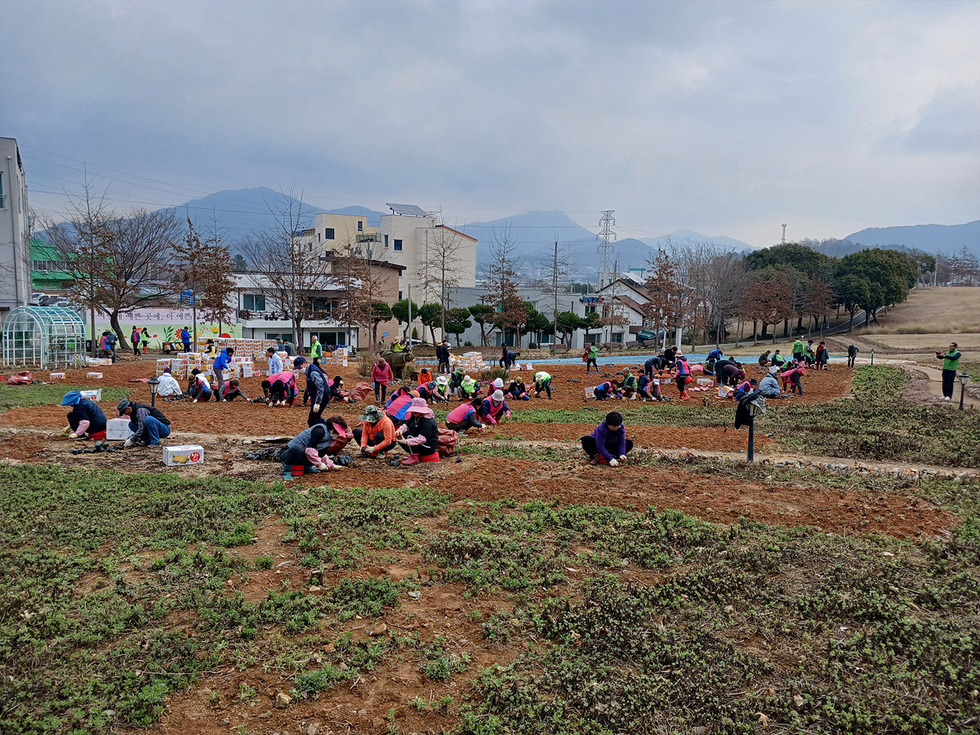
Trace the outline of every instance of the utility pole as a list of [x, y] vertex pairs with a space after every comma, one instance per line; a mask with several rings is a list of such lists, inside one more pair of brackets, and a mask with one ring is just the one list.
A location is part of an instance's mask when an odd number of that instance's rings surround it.
[[554, 244], [553, 265], [552, 283], [553, 295], [553, 322], [554, 326], [552, 343], [550, 352], [554, 355], [556, 346], [558, 328], [557, 323], [558, 295], [559, 269], [558, 271], [558, 250], [559, 244], [557, 239]]
[[782, 224], [782, 245], [786, 245], [786, 230], [787, 224]]

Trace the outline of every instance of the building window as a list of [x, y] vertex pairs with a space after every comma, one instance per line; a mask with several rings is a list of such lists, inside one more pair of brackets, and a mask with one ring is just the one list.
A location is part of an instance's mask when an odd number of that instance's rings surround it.
[[329, 240], [335, 239], [335, 232], [334, 228], [325, 228], [324, 235], [324, 239]]
[[242, 298], [242, 304], [244, 309], [251, 311], [255, 311], [264, 312], [266, 309], [266, 304], [264, 295], [252, 294], [244, 294]]
[[389, 235], [385, 234], [384, 237], [384, 247], [387, 248], [389, 247]]
[[398, 299], [399, 301], [403, 300], [403, 293], [400, 289], [398, 292]]
[[358, 233], [359, 232], [363, 232], [363, 221], [358, 221], [357, 226]]
[[403, 241], [400, 239], [395, 239], [394, 242], [394, 250], [397, 251], [402, 251], [403, 249]]

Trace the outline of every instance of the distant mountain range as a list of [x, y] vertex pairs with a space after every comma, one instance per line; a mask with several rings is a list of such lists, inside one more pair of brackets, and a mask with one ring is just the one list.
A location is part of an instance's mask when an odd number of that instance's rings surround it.
[[[490, 260], [494, 238], [506, 237], [513, 242], [523, 265], [522, 273], [532, 278], [552, 261], [555, 240], [566, 251], [571, 271], [578, 278], [594, 278], [599, 266], [599, 240], [593, 232], [577, 224], [562, 211], [532, 211], [487, 222], [473, 222], [462, 225], [447, 223], [478, 239], [478, 263], [485, 266]], [[383, 213], [360, 205], [329, 210], [301, 200], [294, 194], [261, 188], [222, 191], [170, 208], [182, 217], [190, 217], [199, 232], [208, 236], [216, 229], [233, 246], [249, 235], [272, 228], [276, 225], [276, 214], [292, 208], [302, 212], [298, 227], [310, 226], [316, 213], [331, 212], [364, 216], [370, 225], [377, 226]], [[980, 220], [960, 225], [920, 225], [864, 229], [841, 240], [811, 241], [804, 242], [836, 258], [867, 247], [892, 247], [921, 250], [931, 253], [952, 253], [965, 246], [975, 252], [980, 251], [980, 224]], [[691, 243], [707, 243], [725, 251], [743, 252], [754, 249], [743, 241], [727, 237], [709, 237], [690, 230], [681, 230], [656, 238], [614, 240], [613, 261], [621, 272], [645, 268], [658, 248]]]
[[880, 247], [903, 246], [908, 249], [917, 249], [933, 254], [951, 254], [965, 247], [974, 252], [980, 251], [980, 220], [959, 225], [940, 225], [936, 224], [886, 227], [882, 228], [868, 228], [850, 235], [845, 239], [864, 247]]

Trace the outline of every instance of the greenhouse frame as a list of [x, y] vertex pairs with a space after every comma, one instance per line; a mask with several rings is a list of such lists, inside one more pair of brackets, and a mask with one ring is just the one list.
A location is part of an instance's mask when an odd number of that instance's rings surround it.
[[2, 326], [2, 342], [3, 364], [12, 367], [63, 368], [84, 366], [86, 362], [85, 326], [79, 315], [70, 309], [54, 307], [21, 306], [10, 311]]

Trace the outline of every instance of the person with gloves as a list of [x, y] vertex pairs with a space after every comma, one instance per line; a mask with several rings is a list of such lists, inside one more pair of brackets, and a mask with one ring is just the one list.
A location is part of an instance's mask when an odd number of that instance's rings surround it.
[[379, 357], [372, 369], [371, 378], [374, 384], [374, 390], [376, 398], [376, 403], [385, 403], [388, 385], [394, 380], [393, 372], [391, 367], [383, 357]]
[[480, 414], [489, 424], [494, 425], [498, 424], [505, 418], [510, 418], [511, 412], [504, 399], [504, 395], [502, 390], [496, 389], [493, 394], [482, 402]]
[[720, 385], [726, 385], [735, 386], [746, 379], [746, 374], [740, 363], [734, 362], [729, 362], [716, 372], [716, 377]]
[[334, 438], [322, 423], [308, 428], [290, 440], [280, 453], [280, 460], [282, 464], [282, 480], [288, 482], [307, 473], [315, 474], [324, 471], [343, 468], [334, 463], [328, 455], [328, 451], [334, 442]]
[[67, 392], [60, 405], [72, 408], [67, 417], [69, 425], [62, 431], [72, 439], [91, 439], [99, 443], [106, 439], [107, 420], [104, 413], [97, 404], [90, 400], [82, 397], [80, 391], [75, 390]]
[[448, 402], [451, 397], [451, 391], [449, 385], [449, 378], [445, 375], [438, 375], [434, 381], [430, 382], [427, 386], [427, 400], [435, 402]]
[[220, 396], [220, 401], [231, 402], [235, 400], [235, 398], [241, 398], [248, 403], [249, 399], [240, 388], [240, 380], [237, 378], [233, 378], [225, 385], [223, 391]]
[[552, 376], [548, 373], [544, 371], [539, 371], [534, 374], [533, 378], [535, 397], [540, 399], [542, 391], [546, 392], [548, 400], [552, 400], [551, 384]]
[[654, 382], [654, 379], [644, 373], [640, 375], [637, 381], [637, 393], [642, 401], [664, 401], [659, 389], [659, 384]]
[[457, 394], [460, 387], [465, 376], [465, 369], [462, 367], [457, 367], [450, 375], [450, 379], [449, 386], [451, 391], [454, 395]]
[[434, 380], [431, 372], [428, 367], [423, 366], [418, 373], [417, 380], [417, 384], [421, 387], [422, 385], [426, 385]]
[[389, 417], [375, 405], [367, 405], [359, 419], [362, 423], [361, 427], [353, 429], [353, 438], [359, 444], [361, 453], [374, 458], [386, 456], [387, 452], [395, 447], [395, 426]]
[[592, 464], [608, 464], [612, 467], [616, 467], [626, 460], [626, 456], [632, 449], [634, 445], [632, 441], [626, 438], [626, 433], [622, 415], [615, 411], [607, 414], [606, 418], [595, 430], [592, 434], [584, 436], [580, 439], [583, 449], [589, 457]]
[[481, 390], [480, 385], [470, 376], [466, 374], [458, 390], [458, 396], [460, 401], [467, 401], [472, 400], [478, 397]]
[[459, 432], [467, 432], [470, 428], [480, 432], [484, 427], [480, 420], [480, 414], [484, 403], [478, 398], [468, 402], [462, 403], [452, 410], [447, 416], [445, 420], [446, 426], [451, 430]]
[[623, 395], [620, 389], [619, 381], [613, 380], [601, 383], [593, 389], [593, 393], [595, 400], [604, 401], [611, 397], [622, 399]]
[[211, 400], [213, 393], [209, 382], [200, 369], [196, 368], [192, 370], [187, 391], [188, 397], [193, 403], [204, 402], [208, 402]]
[[262, 381], [262, 386], [265, 397], [269, 400], [269, 407], [280, 406], [293, 406], [297, 393], [294, 371], [282, 371], [279, 373], [270, 375], [267, 380]]
[[623, 378], [621, 382], [621, 387], [624, 398], [630, 400], [636, 400], [637, 394], [639, 389], [637, 380], [628, 367], [623, 372]]
[[408, 408], [405, 423], [395, 432], [403, 437], [399, 444], [410, 453], [400, 464], [407, 466], [422, 462], [439, 462], [438, 443], [439, 430], [432, 411], [423, 398], [414, 398]]
[[514, 400], [522, 400], [526, 401], [530, 400], [530, 396], [524, 383], [523, 378], [516, 376], [511, 382], [507, 389], [506, 393]]
[[132, 434], [124, 443], [124, 447], [128, 448], [137, 444], [143, 444], [149, 446], [157, 446], [161, 444], [160, 440], [170, 435], [171, 431], [171, 423], [160, 410], [154, 407], [124, 399], [117, 404], [117, 409], [119, 417], [125, 416], [130, 418], [129, 428]]
[[349, 427], [345, 420], [340, 415], [335, 415], [324, 420], [322, 425], [324, 425], [332, 442], [328, 445], [327, 454], [332, 455], [336, 455], [340, 453], [354, 437], [353, 431]]

